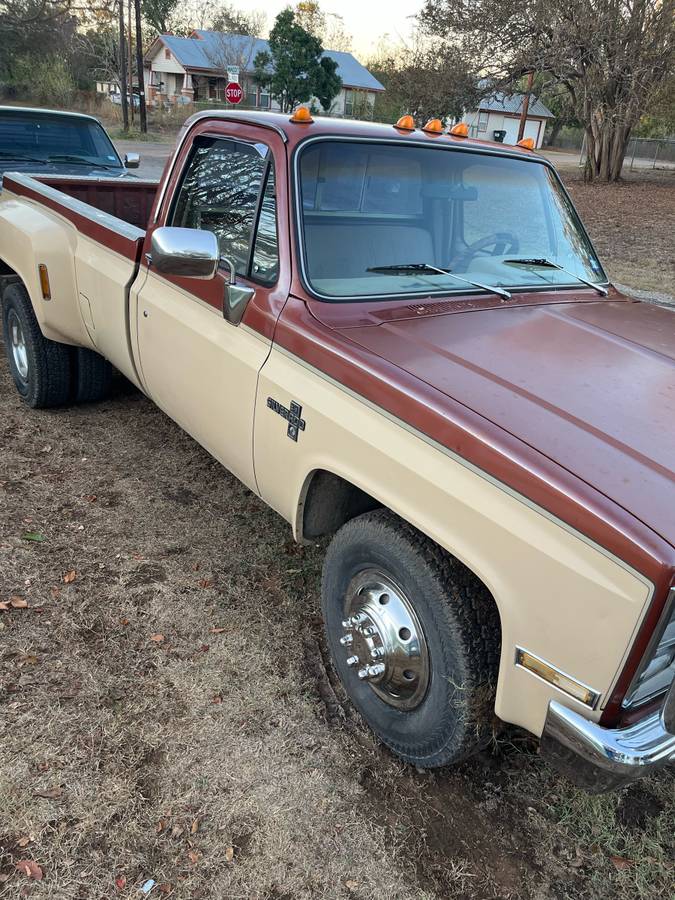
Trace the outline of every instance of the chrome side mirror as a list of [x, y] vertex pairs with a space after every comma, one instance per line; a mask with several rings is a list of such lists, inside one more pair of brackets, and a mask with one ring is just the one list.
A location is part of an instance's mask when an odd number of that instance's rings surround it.
[[234, 325], [238, 325], [242, 319], [248, 304], [255, 294], [255, 290], [249, 286], [237, 284], [235, 263], [230, 258], [222, 257], [221, 262], [227, 266], [229, 270], [229, 275], [228, 282], [225, 287], [223, 306], [223, 315], [226, 320]]
[[159, 274], [186, 277], [205, 280], [215, 277], [219, 263], [219, 246], [217, 237], [213, 232], [195, 229], [168, 226], [158, 228], [152, 232], [150, 261], [152, 266]]
[[139, 167], [140, 163], [140, 154], [134, 152], [130, 152], [125, 154], [124, 161], [125, 167], [131, 169], [135, 169]]

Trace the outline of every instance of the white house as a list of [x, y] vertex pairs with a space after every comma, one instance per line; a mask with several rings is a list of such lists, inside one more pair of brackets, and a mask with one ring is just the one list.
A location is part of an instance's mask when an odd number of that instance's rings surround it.
[[[519, 124], [524, 99], [524, 95], [519, 93], [508, 95], [498, 92], [482, 99], [476, 110], [465, 113], [462, 119], [469, 127], [469, 133], [471, 137], [487, 140], [496, 140], [495, 132], [504, 131], [503, 143], [515, 144], [518, 138]], [[524, 135], [533, 139], [537, 148], [542, 147], [546, 123], [555, 115], [538, 99], [531, 95]]]
[[[241, 107], [279, 110], [279, 106], [266, 91], [255, 84], [252, 77], [254, 60], [259, 52], [269, 51], [268, 41], [241, 35], [232, 35], [197, 29], [187, 38], [166, 34], [158, 36], [145, 54], [145, 87], [148, 103], [224, 102], [228, 66], [236, 66], [240, 69], [239, 80], [244, 92]], [[384, 91], [383, 85], [350, 53], [327, 50], [323, 53], [338, 63], [337, 73], [342, 80], [343, 87], [331, 106], [330, 115], [367, 118], [373, 106], [376, 94]]]

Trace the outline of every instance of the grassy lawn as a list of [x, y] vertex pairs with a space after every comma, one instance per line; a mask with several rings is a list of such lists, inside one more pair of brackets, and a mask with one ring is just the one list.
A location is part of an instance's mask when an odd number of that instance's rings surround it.
[[[611, 898], [615, 900], [672, 897], [675, 854], [675, 793], [672, 773], [665, 772], [620, 794], [592, 799], [552, 773], [523, 734], [509, 730], [494, 748], [457, 769], [427, 774], [405, 767], [377, 744], [342, 698], [325, 659], [318, 603], [322, 547], [295, 547], [287, 526], [142, 396], [127, 391], [100, 405], [50, 412], [29, 412], [18, 402], [3, 359], [0, 365], [2, 456], [0, 475], [0, 601], [24, 598], [0, 613], [0, 744], [6, 749], [0, 776], [0, 896], [78, 900], [139, 897], [138, 887], [151, 878], [157, 882], [152, 897], [294, 900], [301, 898], [470, 898]], [[42, 880], [30, 879], [15, 867], [25, 859], [38, 865]]]

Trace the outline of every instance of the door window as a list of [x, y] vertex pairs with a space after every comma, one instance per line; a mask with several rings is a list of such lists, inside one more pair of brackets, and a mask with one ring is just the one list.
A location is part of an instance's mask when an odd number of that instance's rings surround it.
[[[196, 139], [183, 180], [167, 224], [211, 231], [218, 237], [221, 256], [232, 260], [237, 274], [267, 283], [276, 280], [278, 261], [276, 216], [273, 169], [269, 148], [263, 144], [246, 144], [226, 139], [202, 137]], [[257, 218], [260, 217], [259, 235], [255, 235]]]

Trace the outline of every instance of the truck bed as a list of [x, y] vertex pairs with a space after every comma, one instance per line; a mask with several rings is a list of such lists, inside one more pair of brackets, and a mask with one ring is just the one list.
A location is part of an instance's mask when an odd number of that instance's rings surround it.
[[73, 198], [141, 229], [146, 229], [153, 203], [157, 192], [158, 182], [147, 180], [129, 178], [125, 179], [115, 178], [107, 179], [73, 176], [33, 177], [35, 181], [49, 186]]

